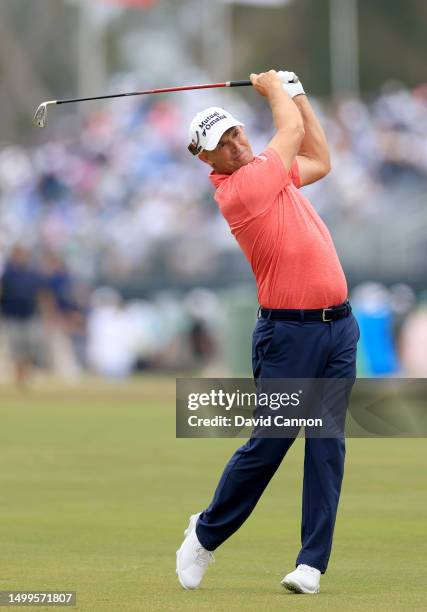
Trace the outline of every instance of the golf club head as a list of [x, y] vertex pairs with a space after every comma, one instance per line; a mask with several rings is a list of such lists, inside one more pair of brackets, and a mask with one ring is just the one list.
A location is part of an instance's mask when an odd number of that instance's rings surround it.
[[46, 126], [47, 120], [47, 108], [49, 104], [53, 104], [57, 102], [55, 101], [47, 101], [40, 104], [35, 113], [33, 120], [34, 124], [38, 127], [42, 128]]

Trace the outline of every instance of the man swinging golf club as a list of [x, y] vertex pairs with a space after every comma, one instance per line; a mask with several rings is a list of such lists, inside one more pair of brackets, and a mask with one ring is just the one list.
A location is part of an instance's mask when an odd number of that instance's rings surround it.
[[[348, 304], [346, 280], [328, 230], [299, 188], [321, 179], [331, 170], [325, 135], [307, 99], [302, 85], [293, 73], [271, 71], [250, 76], [254, 88], [270, 104], [276, 132], [266, 149], [258, 156], [254, 156], [242, 124], [223, 108], [211, 107], [197, 114], [190, 126], [190, 151], [212, 167], [210, 178], [216, 189], [215, 199], [232, 232], [250, 263], [256, 279], [260, 309], [253, 337], [252, 361], [254, 378], [297, 378], [354, 379], [355, 373], [356, 347], [360, 330]], [[214, 551], [242, 525], [252, 511], [295, 438], [264, 438], [252, 436], [230, 459], [221, 477], [213, 498], [207, 509], [191, 516], [185, 539], [177, 553], [177, 572], [180, 583], [186, 589], [196, 589], [200, 584]], [[294, 592], [312, 594], [319, 592], [320, 575], [325, 572], [328, 564], [343, 474], [345, 447], [343, 435], [332, 438], [306, 438], [305, 447], [301, 540], [302, 545], [296, 560], [296, 568], [281, 581], [284, 587]]]

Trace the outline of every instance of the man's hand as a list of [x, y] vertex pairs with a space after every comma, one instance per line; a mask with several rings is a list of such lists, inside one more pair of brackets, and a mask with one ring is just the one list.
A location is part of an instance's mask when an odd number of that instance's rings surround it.
[[257, 74], [253, 72], [250, 76], [250, 79], [255, 90], [261, 95], [268, 98], [276, 92], [282, 90], [282, 83], [277, 73], [274, 69], [269, 71], [264, 73]]
[[296, 96], [305, 94], [302, 84], [299, 80], [298, 76], [294, 72], [286, 71], [279, 71], [277, 74], [282, 83], [282, 87], [288, 94], [292, 99]]

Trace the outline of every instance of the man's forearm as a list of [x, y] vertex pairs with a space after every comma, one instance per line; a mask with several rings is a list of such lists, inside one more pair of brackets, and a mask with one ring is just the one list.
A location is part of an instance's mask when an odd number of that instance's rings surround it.
[[293, 102], [288, 93], [282, 88], [282, 84], [275, 71], [271, 70], [266, 73], [262, 73], [259, 75], [253, 73], [250, 75], [251, 81], [257, 92], [268, 99], [277, 131], [268, 145], [278, 153], [284, 164], [286, 170], [289, 171], [300, 147], [304, 134], [303, 120], [298, 108]]
[[300, 111], [296, 108], [292, 100], [288, 94], [280, 88], [270, 91], [268, 98], [272, 113], [274, 123], [277, 130], [278, 131], [295, 128], [303, 128], [303, 123]]
[[304, 95], [297, 95], [293, 100], [301, 114], [303, 121], [305, 134], [300, 147], [298, 154], [322, 162], [329, 168], [330, 162], [329, 151], [326, 136], [306, 96]]

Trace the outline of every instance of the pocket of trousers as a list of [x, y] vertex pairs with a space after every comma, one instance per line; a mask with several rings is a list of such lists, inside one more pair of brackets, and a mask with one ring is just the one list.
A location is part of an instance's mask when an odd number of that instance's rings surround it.
[[357, 335], [356, 344], [359, 341], [360, 337], [360, 327], [356, 318], [352, 312], [352, 316], [354, 321], [356, 325]]
[[267, 355], [268, 352], [273, 344], [276, 330], [276, 321], [272, 321], [271, 319], [258, 319], [253, 335], [252, 342], [252, 361], [253, 375], [255, 379], [258, 377], [259, 371], [263, 360]]

